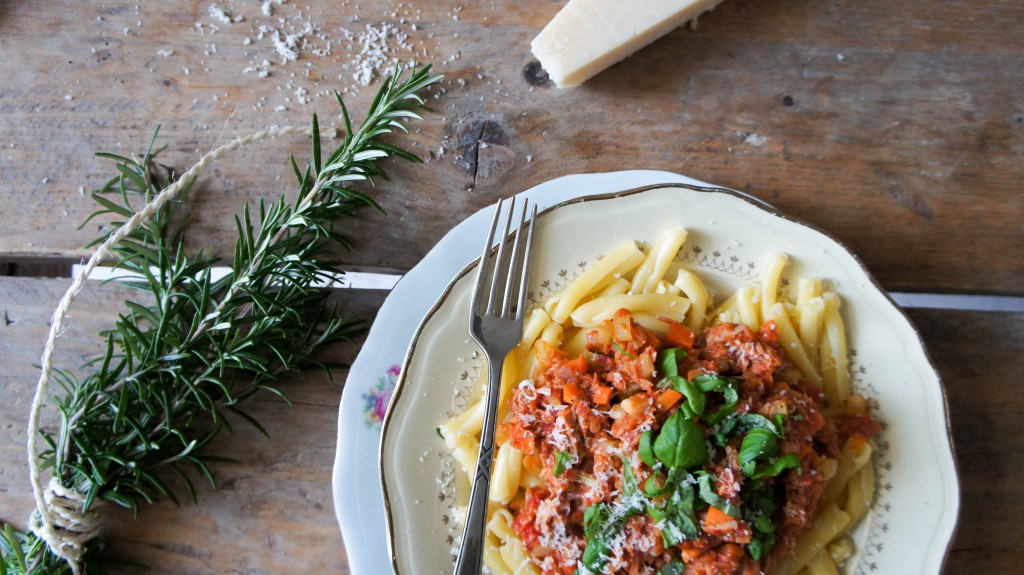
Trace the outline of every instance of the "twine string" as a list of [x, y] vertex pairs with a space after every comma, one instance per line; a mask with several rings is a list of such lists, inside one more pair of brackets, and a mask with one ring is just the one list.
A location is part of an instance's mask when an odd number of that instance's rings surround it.
[[286, 126], [265, 129], [233, 141], [211, 150], [177, 180], [158, 193], [144, 208], [137, 212], [95, 249], [88, 261], [75, 277], [54, 312], [41, 360], [41, 371], [31, 409], [27, 430], [28, 440], [27, 444], [30, 478], [36, 509], [30, 522], [32, 531], [46, 542], [52, 552], [67, 561], [74, 575], [81, 575], [80, 559], [86, 543], [98, 535], [104, 523], [106, 505], [95, 502], [85, 511], [85, 501], [77, 491], [64, 487], [56, 476], [51, 478], [47, 486], [43, 487], [37, 452], [37, 441], [41, 411], [45, 402], [53, 369], [53, 355], [58, 337], [62, 333], [69, 308], [80, 292], [92, 271], [109, 255], [112, 248], [193, 182], [208, 164], [237, 149], [262, 140], [296, 134], [311, 134], [311, 127]]
[[99, 535], [106, 521], [107, 516], [106, 511], [107, 503], [102, 501], [95, 503], [85, 510], [85, 498], [76, 491], [63, 486], [56, 478], [51, 478], [44, 491], [45, 508], [51, 519], [52, 523], [48, 525], [42, 521], [40, 508], [33, 512], [30, 523], [33, 532], [47, 543], [52, 550], [60, 549], [60, 555], [72, 565], [72, 570], [76, 573], [87, 542]]

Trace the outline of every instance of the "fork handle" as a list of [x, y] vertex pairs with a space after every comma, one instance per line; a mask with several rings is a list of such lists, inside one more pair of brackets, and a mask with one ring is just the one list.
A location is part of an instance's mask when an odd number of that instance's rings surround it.
[[466, 524], [454, 575], [477, 575], [481, 574], [491, 476], [493, 462], [495, 435], [495, 423], [500, 392], [500, 370], [503, 362], [495, 361], [494, 354], [486, 351], [489, 383], [487, 389], [486, 406], [477, 465], [467, 510]]

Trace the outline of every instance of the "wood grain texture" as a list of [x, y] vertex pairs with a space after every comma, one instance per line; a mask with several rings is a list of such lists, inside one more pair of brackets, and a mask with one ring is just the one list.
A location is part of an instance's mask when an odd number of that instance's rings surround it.
[[[371, 190], [388, 212], [348, 223], [357, 250], [338, 256], [351, 266], [408, 270], [457, 222], [494, 201], [563, 174], [642, 168], [666, 169], [753, 194], [846, 242], [888, 289], [1024, 295], [1024, 162], [1024, 8], [1018, 0], [937, 0], [926, 5], [908, 0], [728, 0], [692, 29], [679, 29], [576, 90], [550, 87], [529, 51], [529, 42], [565, 2], [559, 0], [288, 2], [267, 18], [251, 0], [148, 2], [7, 0], [0, 10], [0, 261], [44, 266], [52, 258], [79, 258], [104, 223], [77, 228], [94, 207], [84, 191], [101, 185], [114, 171], [92, 151], [139, 152], [160, 124], [161, 161], [182, 171], [219, 143], [270, 125], [305, 124], [315, 111], [325, 126], [341, 120], [331, 91], [339, 90], [358, 118], [380, 81], [363, 86], [353, 79], [361, 31], [393, 25], [390, 57], [434, 62], [447, 79], [427, 98], [432, 111], [401, 141], [426, 159], [425, 165], [387, 164], [392, 178]], [[274, 398], [255, 399], [252, 410], [272, 434], [269, 440], [242, 424], [211, 447], [238, 460], [217, 469], [221, 490], [200, 487], [200, 505], [162, 503], [144, 510], [141, 519], [113, 518], [106, 555], [114, 573], [135, 572], [113, 561], [146, 563], [153, 573], [348, 573], [331, 503], [330, 477], [340, 388], [314, 376], [292, 382], [290, 409]], [[1024, 561], [1020, 529], [1024, 512], [1019, 496], [1024, 430], [1024, 314], [911, 311], [947, 388], [963, 496], [960, 527], [944, 573], [1013, 573]], [[67, 281], [0, 277], [0, 519], [22, 525], [32, 505], [24, 463], [24, 429], [48, 321]], [[243, 205], [292, 193], [288, 153], [307, 159], [308, 143], [294, 139], [256, 145], [213, 167], [187, 204], [190, 245], [230, 253], [231, 218]], [[126, 292], [116, 288], [90, 289], [76, 306], [61, 345], [61, 362], [74, 366], [97, 351], [96, 332], [108, 326]], [[315, 28], [295, 62], [283, 63], [261, 25], [294, 32], [306, 22]], [[384, 295], [350, 292], [354, 311], [372, 319]], [[212, 3], [246, 19], [224, 24], [208, 11]]]
[[977, 313], [913, 310], [909, 315], [922, 334], [930, 355], [945, 384], [961, 489], [961, 506], [956, 537], [944, 573], [1012, 573], [1018, 571], [1024, 556], [1022, 532], [1018, 527], [1024, 519], [1024, 504], [1019, 496], [1024, 446], [1024, 366], [1020, 359], [1024, 344], [1024, 314]]
[[[332, 385], [322, 373], [308, 373], [289, 382], [283, 387], [293, 404], [289, 407], [277, 397], [257, 396], [249, 402], [250, 412], [268, 430], [269, 438], [239, 419], [232, 420], [233, 433], [221, 435], [209, 450], [236, 461], [215, 466], [219, 489], [215, 491], [202, 478], [194, 477], [200, 505], [193, 505], [177, 477], [165, 477], [183, 500], [180, 508], [169, 501], [144, 507], [136, 521], [128, 511], [116, 510], [108, 527], [105, 554], [114, 572], [139, 572], [117, 564], [125, 562], [149, 565], [151, 573], [346, 573], [344, 550], [334, 514], [331, 486], [338, 409], [344, 373]], [[13, 278], [0, 278], [0, 435], [0, 519], [22, 527], [34, 507], [25, 460], [25, 428], [39, 372], [37, 368], [53, 308], [69, 284], [68, 280]], [[97, 331], [109, 328], [124, 299], [134, 292], [120, 286], [88, 286], [72, 308], [68, 329], [58, 341], [57, 366], [71, 369], [103, 350]], [[370, 322], [385, 295], [381, 292], [348, 291], [337, 294], [344, 300], [343, 308]], [[338, 348], [334, 359], [351, 362], [356, 345]], [[52, 413], [44, 424], [54, 425]]]
[[[288, 389], [294, 405], [288, 409], [276, 398], [255, 399], [249, 406], [271, 434], [269, 440], [243, 424], [211, 446], [211, 452], [234, 457], [236, 462], [217, 466], [219, 491], [200, 485], [200, 506], [185, 502], [180, 508], [168, 502], [145, 507], [137, 521], [122, 512], [110, 523], [106, 557], [114, 573], [136, 572], [115, 564], [115, 560], [147, 564], [154, 575], [216, 573], [346, 573], [345, 553], [334, 517], [330, 479], [335, 443], [337, 407], [342, 387], [329, 385], [317, 374], [290, 382]], [[944, 574], [1013, 573], [1024, 559], [1019, 529], [1006, 528], [1024, 521], [1024, 506], [1019, 497], [1020, 461], [1024, 460], [1024, 368], [1019, 358], [1024, 345], [1024, 314], [1010, 314], [914, 310], [910, 313], [946, 386], [961, 483], [962, 503], [959, 528]], [[0, 415], [0, 493], [0, 520], [21, 524], [33, 506], [24, 461], [24, 428], [38, 371], [31, 366], [38, 359], [53, 304], [67, 286], [66, 281], [0, 277], [0, 396], [5, 399]], [[73, 308], [73, 320], [59, 347], [64, 364], [76, 364], [96, 352], [98, 341], [91, 335], [106, 327], [126, 294], [122, 288], [91, 288]], [[351, 310], [370, 319], [382, 301], [381, 293], [346, 292]]]
[[[394, 2], [337, 3], [318, 0], [302, 12], [329, 37], [389, 22], [409, 36], [398, 57], [421, 56], [448, 76], [430, 100], [433, 111], [405, 141], [429, 161], [425, 166], [390, 165], [393, 179], [375, 190], [391, 217], [373, 216], [350, 227], [360, 249], [343, 257], [355, 265], [407, 270], [451, 227], [479, 207], [562, 174], [638, 168], [666, 169], [747, 191], [836, 235], [853, 249], [888, 289], [1020, 294], [1024, 285], [1024, 198], [1017, 192], [1024, 170], [1019, 160], [1024, 149], [1024, 9], [1015, 0], [942, 0], [924, 8], [908, 0], [730, 0], [700, 19], [696, 30], [680, 29], [577, 89], [558, 90], [542, 83], [529, 52], [529, 41], [562, 4], [556, 1]], [[297, 62], [281, 65], [267, 39], [256, 41], [259, 25], [276, 25], [249, 2], [219, 2], [246, 20], [226, 25], [208, 15], [209, 1], [118, 5], [64, 0], [48, 3], [6, 2], [0, 8], [1, 73], [6, 80], [0, 88], [0, 252], [14, 256], [78, 256], [97, 228], [75, 229], [93, 207], [77, 190], [99, 185], [112, 170], [90, 151], [139, 151], [160, 123], [166, 163], [183, 169], [218, 142], [272, 124], [306, 123], [313, 111], [336, 121], [338, 112], [326, 91], [343, 88], [354, 111], [363, 109], [375, 86], [354, 85], [348, 47], [338, 40], [329, 57], [302, 52]], [[304, 141], [261, 144], [216, 167], [192, 201], [193, 241], [227, 253], [230, 217], [245, 203], [291, 191], [287, 153], [307, 154]], [[267, 79], [242, 70], [269, 60]], [[298, 104], [298, 88], [306, 89], [310, 103]], [[295, 14], [286, 3], [275, 17]]]

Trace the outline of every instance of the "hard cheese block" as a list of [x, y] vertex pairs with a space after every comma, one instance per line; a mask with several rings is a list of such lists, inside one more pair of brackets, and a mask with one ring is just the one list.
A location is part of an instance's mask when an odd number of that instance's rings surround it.
[[686, 22], [715, 7], [721, 0], [571, 0], [532, 42], [532, 51], [554, 82], [560, 87], [576, 86]]

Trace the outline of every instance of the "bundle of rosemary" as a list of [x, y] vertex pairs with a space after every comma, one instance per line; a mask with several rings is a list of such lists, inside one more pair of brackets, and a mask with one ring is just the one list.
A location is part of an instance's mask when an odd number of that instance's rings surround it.
[[[316, 286], [342, 272], [324, 258], [331, 244], [351, 247], [342, 232], [341, 220], [355, 216], [360, 208], [381, 206], [351, 184], [386, 176], [377, 162], [392, 155], [419, 162], [415, 154], [380, 139], [413, 118], [424, 105], [420, 92], [440, 79], [426, 66], [398, 67], [379, 90], [363, 123], [356, 130], [339, 95], [345, 130], [344, 141], [324, 158], [317, 116], [312, 119], [312, 159], [304, 170], [291, 158], [299, 188], [295, 201], [260, 202], [257, 224], [247, 206], [236, 220], [237, 235], [230, 274], [215, 280], [209, 271], [219, 258], [206, 253], [186, 254], [169, 200], [188, 191], [202, 167], [212, 159], [255, 140], [296, 131], [289, 128], [261, 132], [213, 151], [178, 179], [158, 167], [153, 143], [140, 159], [101, 153], [115, 162], [118, 174], [92, 196], [101, 208], [92, 215], [122, 219], [93, 244], [98, 250], [76, 279], [55, 313], [29, 426], [29, 461], [37, 506], [26, 533], [6, 524], [0, 534], [0, 575], [82, 573], [96, 554], [106, 506], [119, 505], [137, 512], [141, 504], [180, 497], [164, 479], [172, 475], [196, 499], [190, 468], [216, 485], [210, 464], [217, 459], [202, 449], [229, 424], [228, 413], [263, 428], [240, 407], [244, 400], [264, 391], [286, 397], [278, 384], [285, 373], [311, 367], [327, 368], [317, 354], [327, 345], [348, 341], [363, 328], [356, 320], [328, 305], [328, 292]], [[74, 372], [53, 368], [52, 352], [67, 309], [86, 277], [107, 252], [117, 256], [116, 266], [133, 275], [129, 284], [145, 294], [139, 301], [128, 301], [111, 330], [104, 333], [106, 352]], [[52, 398], [60, 423], [54, 433], [40, 428], [39, 415], [51, 377], [61, 388]], [[40, 477], [45, 470], [52, 476], [45, 486]]]

